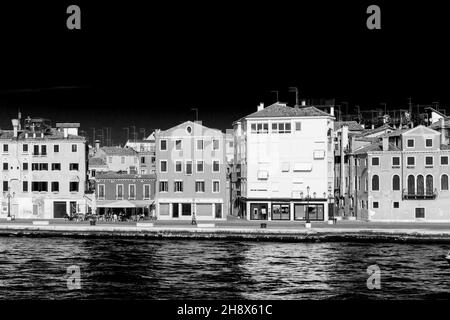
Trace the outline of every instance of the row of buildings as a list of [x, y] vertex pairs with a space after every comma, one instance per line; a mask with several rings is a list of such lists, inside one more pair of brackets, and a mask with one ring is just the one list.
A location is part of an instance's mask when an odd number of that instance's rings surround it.
[[166, 130], [157, 130], [145, 139], [129, 141], [122, 147], [100, 146], [98, 141], [89, 146], [85, 138], [78, 134], [79, 123], [58, 123], [54, 126], [46, 119], [13, 119], [13, 130], [0, 130], [0, 142], [2, 150], [2, 207], [0, 217], [11, 216], [18, 218], [63, 218], [66, 214], [95, 212], [102, 214], [122, 212], [128, 215], [155, 215], [161, 220], [190, 220], [194, 212], [198, 220], [223, 220], [229, 215], [239, 216], [243, 219], [267, 221], [324, 221], [334, 217], [375, 221], [450, 221], [450, 210], [444, 205], [450, 201], [449, 180], [449, 137], [450, 119], [431, 108], [431, 124], [396, 128], [385, 124], [379, 127], [366, 128], [354, 121], [336, 121], [333, 105], [297, 105], [292, 107], [278, 102], [269, 106], [259, 105], [255, 112], [235, 121], [232, 128], [226, 132], [204, 126], [201, 122], [188, 121]]

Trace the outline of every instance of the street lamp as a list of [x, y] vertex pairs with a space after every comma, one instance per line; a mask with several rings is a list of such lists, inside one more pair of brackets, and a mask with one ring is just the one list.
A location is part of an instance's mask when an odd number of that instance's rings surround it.
[[11, 189], [12, 188], [8, 187], [8, 192], [6, 196], [7, 196], [8, 200], [8, 213], [7, 217], [10, 218], [11, 218], [10, 209], [10, 199], [15, 196], [15, 192], [12, 193], [12, 195], [10, 191]]
[[310, 188], [311, 187], [307, 186], [307, 203], [306, 218], [306, 223], [310, 223], [309, 214], [309, 202], [310, 196], [309, 191], [310, 193]]

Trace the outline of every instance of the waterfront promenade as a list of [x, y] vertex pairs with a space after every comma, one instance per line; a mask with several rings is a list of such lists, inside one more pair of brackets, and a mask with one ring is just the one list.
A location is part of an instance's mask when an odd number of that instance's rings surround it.
[[203, 221], [196, 225], [191, 225], [190, 221], [170, 221], [120, 222], [99, 222], [95, 225], [90, 225], [88, 221], [72, 222], [61, 220], [47, 220], [49, 225], [35, 225], [32, 220], [18, 220], [12, 221], [0, 220], [0, 236], [57, 236], [80, 237], [136, 237], [163, 238], [192, 239], [215, 239], [269, 241], [357, 241], [390, 242], [439, 242], [450, 243], [450, 223], [399, 223], [352, 221], [343, 220], [331, 225], [325, 222], [318, 222], [312, 223], [312, 228], [305, 228], [305, 222], [284, 222], [276, 221], [266, 222], [266, 228], [261, 228], [261, 221], [247, 221], [230, 217], [225, 221]]

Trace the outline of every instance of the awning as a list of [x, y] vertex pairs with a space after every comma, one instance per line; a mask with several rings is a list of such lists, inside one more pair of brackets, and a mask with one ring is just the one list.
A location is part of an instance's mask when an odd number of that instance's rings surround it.
[[130, 200], [101, 200], [97, 201], [97, 207], [100, 208], [130, 208], [143, 207], [151, 205], [155, 201], [151, 200], [134, 200], [128, 201]]

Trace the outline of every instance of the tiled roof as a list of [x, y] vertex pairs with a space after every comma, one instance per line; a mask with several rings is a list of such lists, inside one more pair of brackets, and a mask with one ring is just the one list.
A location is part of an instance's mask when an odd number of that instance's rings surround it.
[[245, 118], [250, 118], [283, 117], [308, 117], [323, 116], [332, 117], [331, 115], [313, 106], [299, 107], [289, 107], [283, 104], [275, 103], [259, 111], [253, 113], [244, 117]]
[[105, 154], [110, 155], [131, 156], [136, 155], [137, 155], [137, 153], [134, 149], [130, 148], [114, 147], [104, 147], [100, 148]]
[[341, 128], [342, 126], [347, 125], [349, 129], [349, 131], [361, 131], [365, 129], [359, 124], [355, 121], [336, 121], [334, 124], [334, 130], [337, 130]]
[[406, 132], [410, 130], [410, 128], [406, 128], [408, 129], [398, 129], [393, 131], [389, 133], [386, 133], [380, 136], [380, 138], [383, 137], [390, 137], [399, 136]]
[[[61, 132], [53, 128], [49, 131], [45, 132], [43, 138], [41, 138], [41, 132], [35, 132], [36, 134], [36, 138], [33, 138], [33, 133], [30, 131], [19, 131], [18, 134], [18, 140], [22, 140], [31, 139], [35, 140], [39, 139], [58, 140], [85, 140], [85, 138], [81, 136], [71, 135], [70, 133], [65, 139], [63, 132]], [[14, 138], [14, 134], [13, 130], [0, 130], [0, 139], [12, 139]], [[25, 137], [25, 133], [28, 133], [28, 138]]]
[[[382, 142], [377, 142], [361, 148], [355, 151], [354, 154], [365, 154], [372, 151], [383, 151], [382, 148]], [[402, 150], [390, 142], [389, 145], [388, 151], [400, 151]]]
[[89, 159], [89, 166], [106, 166], [106, 162], [103, 158], [97, 157], [92, 157], [90, 158]]
[[360, 135], [365, 136], [373, 134], [384, 131], [385, 130], [390, 129], [392, 130], [393, 128], [387, 124], [385, 124], [377, 128], [371, 129], [369, 129], [365, 131]]
[[[441, 122], [439, 121], [437, 121], [435, 122], [428, 127], [435, 130], [437, 130], [441, 129]], [[450, 119], [445, 119], [443, 128], [446, 129], [450, 128]]]
[[103, 173], [98, 173], [96, 174], [96, 178], [97, 180], [102, 179], [156, 179], [156, 175], [154, 174], [130, 174], [126, 173], [110, 172], [101, 172]]

